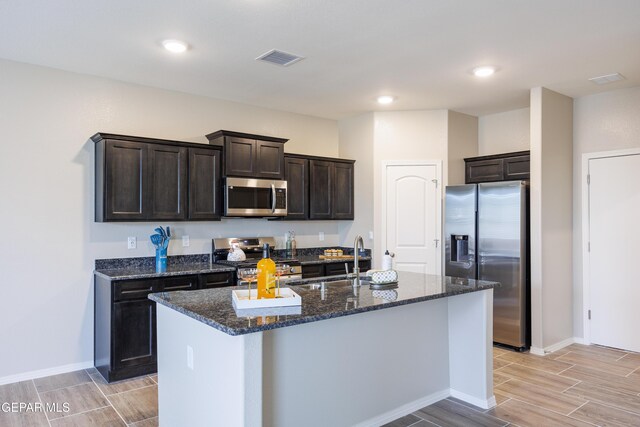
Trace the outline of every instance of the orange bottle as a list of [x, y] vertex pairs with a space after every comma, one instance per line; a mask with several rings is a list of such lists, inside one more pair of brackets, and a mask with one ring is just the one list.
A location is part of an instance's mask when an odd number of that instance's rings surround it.
[[257, 294], [258, 299], [269, 298], [275, 298], [276, 278], [276, 265], [274, 261], [269, 258], [269, 244], [265, 243], [263, 247], [263, 259], [257, 263]]

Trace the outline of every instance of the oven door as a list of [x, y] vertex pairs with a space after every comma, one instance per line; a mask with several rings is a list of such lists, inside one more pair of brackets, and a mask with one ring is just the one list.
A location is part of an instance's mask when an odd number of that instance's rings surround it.
[[278, 217], [287, 215], [287, 182], [278, 180], [264, 180], [258, 179], [236, 178], [228, 177], [225, 182], [225, 216], [236, 217]]

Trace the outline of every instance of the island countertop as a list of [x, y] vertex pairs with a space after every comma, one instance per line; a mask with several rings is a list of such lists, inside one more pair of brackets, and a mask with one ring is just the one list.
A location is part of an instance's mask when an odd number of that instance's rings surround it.
[[246, 289], [246, 286], [188, 291], [160, 292], [149, 295], [149, 299], [230, 335], [241, 335], [313, 322], [365, 312], [485, 290], [491, 289], [498, 283], [492, 282], [406, 272], [399, 272], [398, 288], [393, 289], [373, 291], [366, 281], [356, 290], [347, 282], [334, 282], [318, 280], [290, 287], [302, 297], [302, 306], [243, 311], [234, 309], [232, 301], [232, 289]]

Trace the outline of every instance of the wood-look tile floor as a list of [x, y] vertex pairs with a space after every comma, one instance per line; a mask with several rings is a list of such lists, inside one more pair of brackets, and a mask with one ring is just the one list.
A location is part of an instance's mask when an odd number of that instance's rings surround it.
[[[157, 375], [145, 376], [119, 382], [108, 384], [95, 369], [83, 370], [0, 386], [0, 402], [16, 402], [50, 404], [58, 404], [59, 411], [13, 413], [0, 411], [0, 427], [10, 426], [57, 427], [86, 427], [90, 426], [113, 427], [125, 426], [150, 427], [158, 426]], [[68, 411], [63, 410], [63, 403], [68, 403]]]
[[[640, 355], [602, 347], [575, 344], [544, 357], [517, 353], [498, 348], [494, 348], [494, 391], [498, 405], [490, 410], [484, 410], [452, 398], [448, 398], [387, 424], [388, 427], [519, 426], [553, 427], [558, 426], [640, 426]], [[0, 426], [38, 426], [51, 427], [120, 426], [149, 427], [158, 426], [157, 375], [144, 376], [108, 385], [94, 369], [90, 369], [0, 386], [0, 402], [51, 403], [69, 402], [69, 412], [33, 413], [12, 414], [0, 411]]]
[[498, 406], [490, 410], [481, 409], [453, 398], [445, 399], [385, 425], [385, 427], [426, 427], [440, 426], [445, 427], [502, 426], [539, 427], [574, 426], [578, 427], [611, 426], [640, 427], [640, 354], [602, 347], [574, 344], [544, 357], [523, 353], [518, 353], [494, 347], [494, 392]]

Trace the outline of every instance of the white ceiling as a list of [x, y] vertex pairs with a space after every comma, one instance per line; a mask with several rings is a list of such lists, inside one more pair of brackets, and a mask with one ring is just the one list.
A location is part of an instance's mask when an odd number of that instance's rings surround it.
[[[573, 97], [640, 84], [640, 0], [250, 0], [0, 0], [0, 57], [13, 60], [288, 111], [337, 119], [375, 110], [450, 109], [475, 115], [480, 115], [528, 106], [529, 88], [541, 85]], [[254, 61], [255, 57], [273, 48], [307, 57], [289, 68]], [[172, 55], [162, 49], [160, 42], [167, 37], [188, 41], [193, 49], [181, 56]], [[473, 66], [494, 63], [501, 70], [489, 79], [481, 80], [469, 74]], [[620, 71], [627, 80], [600, 87], [590, 82], [588, 78]], [[390, 107], [377, 107], [375, 96], [389, 93], [399, 99]]]

